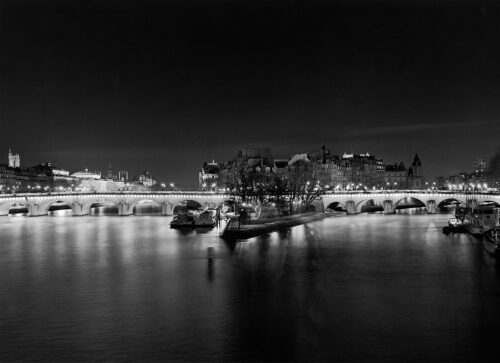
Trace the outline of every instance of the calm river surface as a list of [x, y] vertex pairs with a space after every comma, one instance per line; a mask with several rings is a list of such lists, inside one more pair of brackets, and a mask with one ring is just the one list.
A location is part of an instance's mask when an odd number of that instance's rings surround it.
[[[480, 240], [464, 235], [444, 236], [440, 228], [447, 223], [447, 215], [359, 215], [334, 217], [232, 245], [217, 238], [218, 230], [181, 232], [169, 228], [170, 218], [153, 216], [114, 217], [110, 216], [64, 217], [0, 217], [0, 361], [34, 360], [55, 361], [123, 360], [142, 361], [174, 360], [201, 361], [325, 360], [372, 361], [490, 361], [499, 359], [500, 305], [500, 266], [483, 251]], [[207, 259], [207, 247], [215, 247], [215, 258], [211, 264]]]

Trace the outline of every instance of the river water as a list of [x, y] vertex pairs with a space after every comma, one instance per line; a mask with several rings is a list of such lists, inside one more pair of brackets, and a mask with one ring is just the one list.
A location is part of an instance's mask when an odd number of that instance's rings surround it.
[[[170, 218], [158, 216], [19, 217], [0, 217], [0, 361], [31, 360], [58, 361], [80, 360], [185, 361], [341, 360], [354, 361], [491, 361], [498, 356], [498, 334], [500, 326], [500, 267], [483, 251], [480, 240], [466, 235], [444, 236], [440, 228], [447, 223], [447, 215], [373, 215], [334, 217], [235, 244], [227, 244], [218, 238], [218, 230], [179, 231], [169, 228]], [[214, 247], [215, 259], [207, 260], [208, 247]]]

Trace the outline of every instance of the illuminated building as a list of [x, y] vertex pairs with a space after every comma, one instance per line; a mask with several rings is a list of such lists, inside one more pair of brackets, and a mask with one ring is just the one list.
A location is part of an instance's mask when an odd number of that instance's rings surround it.
[[13, 154], [9, 148], [8, 155], [8, 166], [11, 168], [20, 168], [20, 155], [18, 154]]
[[209, 163], [205, 162], [199, 172], [199, 190], [204, 191], [210, 190], [211, 191], [217, 191], [218, 187], [219, 176], [220, 168], [218, 164], [213, 160]]
[[101, 179], [101, 173], [99, 172], [89, 172], [88, 168], [86, 168], [82, 171], [76, 172], [70, 175], [73, 177], [77, 179], [88, 179], [97, 180]]

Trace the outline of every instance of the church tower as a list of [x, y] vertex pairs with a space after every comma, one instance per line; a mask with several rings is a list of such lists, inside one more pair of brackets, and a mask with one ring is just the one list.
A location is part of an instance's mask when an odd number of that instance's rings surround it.
[[18, 154], [13, 154], [11, 151], [11, 149], [9, 149], [8, 156], [8, 162], [9, 167], [14, 168], [19, 168], [20, 166], [20, 155]]
[[415, 154], [413, 161], [410, 168], [409, 167], [408, 180], [408, 187], [411, 189], [423, 189], [423, 184], [422, 165], [420, 160], [418, 154]]
[[414, 159], [412, 163], [412, 167], [414, 175], [415, 176], [422, 177], [422, 165], [420, 160], [418, 154], [415, 154]]

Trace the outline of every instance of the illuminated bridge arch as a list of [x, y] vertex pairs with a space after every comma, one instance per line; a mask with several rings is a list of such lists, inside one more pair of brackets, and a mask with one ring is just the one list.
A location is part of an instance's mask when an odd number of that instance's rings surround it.
[[[414, 196], [409, 196], [411, 197], [407, 197], [396, 200], [395, 203], [393, 200], [393, 205], [396, 210], [399, 206], [405, 205], [409, 207], [410, 208], [419, 208], [424, 207], [422, 208], [427, 208], [427, 203], [424, 201]], [[402, 204], [406, 202], [411, 202], [413, 203], [406, 204]], [[414, 203], [415, 201], [419, 203], [418, 205]]]
[[335, 202], [329, 202], [331, 203], [326, 206], [325, 210], [342, 211], [347, 212], [347, 208], [345, 202], [337, 201], [333, 201]]

